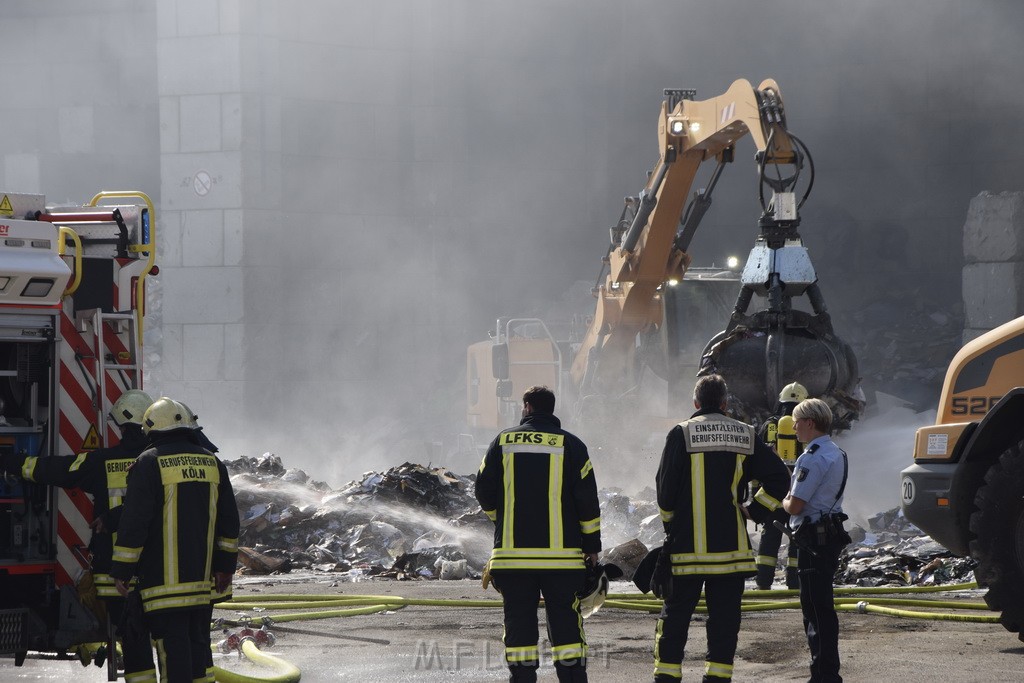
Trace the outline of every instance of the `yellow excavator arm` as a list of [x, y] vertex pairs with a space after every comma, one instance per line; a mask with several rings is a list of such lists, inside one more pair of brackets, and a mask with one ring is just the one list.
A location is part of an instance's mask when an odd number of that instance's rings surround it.
[[720, 96], [700, 101], [685, 98], [684, 91], [665, 91], [670, 98], [661, 105], [658, 128], [660, 157], [640, 195], [634, 220], [608, 254], [609, 273], [596, 292], [598, 300], [595, 315], [572, 362], [571, 375], [575, 384], [586, 390], [611, 391], [632, 386], [637, 334], [661, 324], [662, 310], [659, 291], [670, 281], [681, 280], [692, 259], [686, 252], [693, 231], [676, 232], [700, 164], [714, 157], [721, 163], [730, 160], [735, 143], [749, 133], [764, 164], [795, 164], [799, 160], [786, 129], [781, 97], [776, 81], [767, 78], [755, 89], [748, 80], [738, 79]]

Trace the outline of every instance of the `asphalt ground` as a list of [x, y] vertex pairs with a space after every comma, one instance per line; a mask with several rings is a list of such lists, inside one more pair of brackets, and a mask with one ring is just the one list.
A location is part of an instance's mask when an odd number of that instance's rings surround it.
[[[494, 607], [412, 606], [372, 614], [281, 623], [271, 627], [278, 640], [269, 651], [300, 668], [303, 682], [351, 681], [393, 683], [404, 681], [499, 681], [508, 679], [503, 661], [501, 612], [496, 602]], [[997, 624], [913, 619], [840, 612], [842, 672], [846, 681], [1022, 681], [1024, 644]], [[799, 610], [744, 613], [734, 673], [735, 681], [807, 681], [808, 656]], [[590, 649], [588, 670], [590, 681], [634, 683], [652, 680], [655, 614], [605, 608], [584, 622]], [[326, 574], [295, 574], [272, 577], [241, 577], [236, 581], [235, 599], [278, 594], [362, 596], [376, 595], [445, 600], [498, 600], [494, 590], [482, 591], [478, 581], [400, 581], [375, 579], [351, 582]], [[0, 660], [0, 681], [104, 681], [106, 671], [72, 662], [30, 658], [22, 668], [14, 668], [12, 660]], [[691, 622], [683, 681], [700, 681], [706, 644], [702, 615]], [[233, 655], [217, 657], [216, 665], [259, 678], [272, 674]], [[978, 600], [980, 590], [913, 597]], [[256, 611], [250, 608], [243, 613], [258, 620], [266, 615], [302, 612], [296, 609]], [[541, 681], [556, 680], [549, 661], [542, 661]], [[612, 592], [635, 592], [632, 585], [615, 581]], [[234, 610], [218, 610], [214, 615], [234, 619], [240, 615]]]

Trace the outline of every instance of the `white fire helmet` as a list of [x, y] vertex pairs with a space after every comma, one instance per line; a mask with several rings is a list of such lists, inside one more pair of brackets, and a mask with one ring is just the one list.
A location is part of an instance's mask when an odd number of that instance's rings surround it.
[[182, 402], [178, 401], [180, 406], [185, 409], [186, 413], [186, 420], [188, 423], [186, 426], [193, 429], [198, 429], [198, 416], [192, 411], [190, 407]]
[[146, 411], [143, 417], [143, 429], [146, 434], [164, 432], [185, 428], [191, 428], [195, 424], [190, 411], [178, 401], [165, 397], [160, 397]]
[[778, 399], [780, 403], [798, 403], [808, 398], [808, 393], [806, 388], [800, 383], [794, 382], [785, 386], [781, 391]]
[[598, 565], [594, 567], [588, 567], [585, 586], [579, 597], [581, 617], [587, 618], [596, 613], [605, 602], [609, 587], [609, 580], [603, 566]]
[[145, 391], [134, 389], [123, 392], [112, 406], [109, 416], [119, 428], [129, 424], [134, 424], [142, 426], [144, 413], [153, 404], [153, 400]]

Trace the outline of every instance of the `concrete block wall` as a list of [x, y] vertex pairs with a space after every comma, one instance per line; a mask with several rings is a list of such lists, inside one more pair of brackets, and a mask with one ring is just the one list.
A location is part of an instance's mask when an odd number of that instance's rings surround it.
[[152, 47], [156, 14], [154, 0], [103, 0], [91, 4], [59, 0], [52, 2], [6, 2], [0, 5], [0, 158], [0, 191], [43, 193], [51, 203], [78, 203], [87, 201], [100, 189], [142, 189], [158, 200], [159, 173], [157, 138], [156, 71], [157, 56]]
[[245, 224], [259, 213], [245, 207], [269, 206], [271, 213], [260, 218], [278, 223], [276, 200], [280, 192], [266, 190], [267, 178], [275, 178], [280, 156], [266, 142], [280, 136], [266, 135], [260, 123], [268, 118], [265, 92], [274, 92], [277, 84], [267, 79], [258, 87], [252, 81], [249, 57], [267, 41], [260, 36], [258, 18], [274, 3], [194, 0], [157, 0], [156, 51], [158, 56], [162, 217], [159, 236], [160, 258], [158, 321], [160, 362], [150, 369], [153, 391], [181, 398], [198, 413], [217, 423], [209, 431], [222, 444], [232, 444], [231, 436], [248, 431], [246, 354], [257, 353], [264, 340], [245, 317], [246, 293]]
[[965, 261], [962, 276], [962, 287], [965, 315], [964, 343], [976, 338], [985, 332], [1024, 314], [1024, 192], [1005, 192], [996, 194], [983, 192], [971, 200], [963, 231], [963, 250]]

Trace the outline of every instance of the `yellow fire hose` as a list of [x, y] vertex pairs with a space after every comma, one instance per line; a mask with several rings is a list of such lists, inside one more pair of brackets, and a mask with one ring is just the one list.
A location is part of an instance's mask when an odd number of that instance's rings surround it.
[[297, 683], [301, 677], [301, 671], [294, 665], [278, 657], [261, 651], [251, 638], [244, 638], [240, 645], [240, 651], [248, 660], [261, 667], [272, 670], [270, 675], [253, 676], [215, 666], [214, 668], [215, 680], [219, 683]]
[[[338, 616], [352, 616], [412, 606], [501, 608], [502, 603], [499, 599], [480, 600], [460, 599], [456, 600], [411, 598], [385, 595], [334, 595], [262, 594], [217, 604], [217, 608], [234, 610], [257, 609], [308, 609], [313, 611], [278, 615], [271, 618], [276, 622], [330, 618]], [[938, 586], [869, 587], [835, 588], [837, 610], [871, 613], [908, 618], [984, 622], [998, 622], [996, 615], [973, 615], [893, 609], [884, 605], [954, 610], [989, 610], [982, 601], [948, 601], [878, 597], [889, 594], [950, 592], [977, 588], [976, 582]], [[799, 592], [795, 590], [751, 590], [746, 592], [742, 610], [750, 612], [800, 608], [799, 601], [791, 599]], [[662, 602], [651, 595], [636, 593], [610, 594], [602, 607], [607, 608], [654, 612], [660, 611]], [[841, 595], [871, 595], [870, 601]], [[701, 613], [706, 612], [702, 600], [697, 609]], [[324, 607], [337, 607], [342, 609], [323, 610]]]
[[[459, 608], [502, 608], [501, 599], [428, 599], [386, 595], [347, 595], [259, 594], [216, 604], [215, 608], [231, 610], [310, 610], [272, 615], [271, 620], [276, 623], [355, 616], [399, 609], [409, 606], [425, 606]], [[929, 611], [896, 609], [892, 606], [950, 610], [989, 610], [981, 600], [935, 600], [881, 596], [894, 594], [952, 592], [977, 588], [976, 582], [941, 586], [865, 587], [839, 587], [834, 590], [837, 611], [931, 620], [988, 623], [999, 623], [998, 615], [967, 614], [949, 611]], [[260, 651], [250, 639], [243, 639], [242, 651], [251, 661], [276, 671], [271, 677], [256, 677], [216, 668], [216, 680], [221, 683], [289, 683], [299, 680], [300, 670], [281, 659]], [[748, 612], [801, 609], [796, 590], [750, 590], [745, 593], [742, 610]], [[651, 612], [660, 612], [663, 602], [647, 593], [610, 594], [602, 607], [607, 608]], [[224, 620], [225, 624], [236, 625], [252, 620], [250, 619]], [[696, 609], [697, 613], [707, 613], [702, 600]]]

